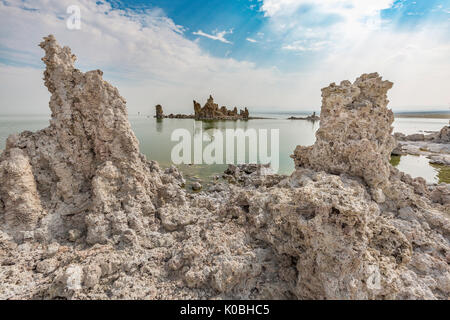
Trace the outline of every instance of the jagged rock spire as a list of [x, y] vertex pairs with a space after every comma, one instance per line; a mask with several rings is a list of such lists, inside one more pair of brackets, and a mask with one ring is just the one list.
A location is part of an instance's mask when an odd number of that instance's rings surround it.
[[335, 174], [346, 173], [363, 178], [372, 188], [383, 187], [388, 181], [391, 167], [389, 161], [391, 152], [395, 146], [395, 140], [392, 135], [392, 124], [394, 120], [393, 112], [387, 108], [387, 91], [392, 88], [393, 83], [384, 80], [376, 73], [362, 75], [353, 83], [344, 80], [340, 85], [332, 84], [326, 88], [322, 89], [322, 103], [320, 128], [316, 134], [317, 139], [314, 145], [309, 147], [298, 146], [295, 151], [293, 157], [297, 166], [311, 168]]

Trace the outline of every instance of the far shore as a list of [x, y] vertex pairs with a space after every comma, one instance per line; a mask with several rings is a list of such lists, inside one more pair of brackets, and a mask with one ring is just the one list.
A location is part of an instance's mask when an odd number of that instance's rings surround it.
[[395, 113], [395, 118], [419, 118], [438, 119], [450, 119], [450, 112], [448, 113], [430, 113], [424, 112], [422, 113]]

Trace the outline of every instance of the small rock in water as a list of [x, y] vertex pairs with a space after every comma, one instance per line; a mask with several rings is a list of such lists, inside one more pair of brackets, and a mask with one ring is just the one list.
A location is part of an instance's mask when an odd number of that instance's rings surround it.
[[202, 189], [202, 185], [198, 182], [194, 182], [192, 185], [192, 190], [196, 191], [200, 191]]

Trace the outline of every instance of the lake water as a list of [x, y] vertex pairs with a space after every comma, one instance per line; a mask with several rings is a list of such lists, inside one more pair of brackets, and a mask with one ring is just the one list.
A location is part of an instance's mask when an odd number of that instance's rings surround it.
[[[315, 133], [319, 126], [319, 122], [312, 122], [300, 120], [285, 120], [291, 115], [287, 114], [254, 114], [255, 116], [272, 118], [266, 119], [243, 121], [205, 121], [201, 122], [190, 119], [166, 119], [159, 121], [151, 117], [130, 115], [129, 119], [133, 129], [140, 143], [141, 152], [146, 155], [148, 159], [156, 160], [164, 167], [171, 166], [171, 151], [178, 141], [171, 141], [171, 136], [175, 129], [186, 129], [193, 137], [200, 134], [200, 125], [203, 131], [211, 135], [216, 129], [225, 134], [225, 129], [255, 129], [257, 133], [261, 129], [268, 129], [270, 138], [270, 129], [279, 129], [279, 174], [289, 174], [294, 170], [294, 165], [290, 156], [297, 145], [312, 145], [315, 141]], [[48, 116], [0, 116], [0, 149], [4, 148], [6, 139], [9, 134], [25, 131], [35, 131], [47, 127], [49, 123]], [[423, 157], [405, 156], [393, 162], [400, 170], [410, 174], [414, 177], [421, 176], [431, 183], [439, 181], [439, 175], [442, 168], [434, 167], [428, 164], [428, 159]], [[394, 121], [394, 132], [401, 132], [406, 134], [421, 133], [431, 131], [438, 131], [448, 123], [448, 119], [399, 118]], [[195, 177], [205, 180], [222, 173], [226, 169], [227, 165], [180, 165], [179, 167], [188, 178]], [[247, 145], [246, 158], [248, 162], [249, 153]], [[268, 148], [270, 154], [270, 142]], [[205, 142], [205, 146], [210, 142]]]

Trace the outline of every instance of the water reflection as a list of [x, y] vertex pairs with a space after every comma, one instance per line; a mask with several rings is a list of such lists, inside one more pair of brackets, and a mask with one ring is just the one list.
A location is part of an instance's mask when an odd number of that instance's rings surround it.
[[164, 121], [163, 119], [156, 119], [156, 130], [158, 133], [162, 133], [163, 129], [163, 125]]
[[[192, 144], [195, 138], [200, 138], [200, 133], [205, 132], [212, 136], [215, 130], [219, 130], [225, 138], [227, 129], [241, 129], [245, 131], [249, 129], [254, 129], [257, 133], [261, 129], [268, 129], [268, 136], [267, 147], [270, 155], [271, 141], [270, 129], [275, 129], [279, 130], [279, 144], [280, 148], [279, 153], [279, 173], [284, 174], [290, 174], [294, 169], [294, 164], [290, 156], [297, 145], [312, 145], [315, 141], [315, 133], [319, 126], [319, 122], [300, 121], [302, 120], [291, 121], [280, 119], [268, 119], [241, 121], [197, 121], [193, 119], [165, 119], [158, 121], [154, 118], [150, 119], [139, 117], [135, 117], [130, 119], [133, 129], [140, 143], [141, 152], [145, 154], [148, 159], [156, 160], [163, 166], [167, 166], [171, 165], [171, 150], [179, 142], [175, 141], [171, 141], [172, 132], [177, 129], [186, 129], [193, 135]], [[192, 172], [196, 175], [209, 176], [222, 173], [227, 165], [213, 165], [201, 167], [197, 166], [183, 166], [182, 170], [186, 173]], [[245, 156], [246, 161], [256, 154], [248, 145], [248, 137]], [[203, 142], [203, 147], [207, 146], [210, 142]], [[224, 163], [226, 158], [225, 149], [224, 151]], [[237, 152], [235, 147], [235, 161]]]
[[[297, 145], [312, 145], [315, 141], [315, 133], [319, 126], [319, 122], [299, 120], [286, 120], [289, 115], [283, 114], [278, 118], [241, 121], [196, 121], [192, 119], [168, 119], [158, 120], [150, 116], [130, 116], [131, 125], [140, 143], [140, 151], [150, 159], [158, 161], [163, 167], [171, 165], [171, 149], [178, 143], [170, 141], [172, 133], [175, 129], [184, 128], [193, 134], [196, 125], [202, 125], [203, 130], [211, 134], [215, 128], [223, 132], [227, 129], [279, 129], [280, 135], [280, 152], [279, 161], [281, 174], [290, 174], [294, 169], [294, 164], [290, 156]], [[397, 159], [397, 168], [415, 177], [422, 176], [429, 182], [435, 182], [444, 181], [450, 183], [449, 167], [431, 166], [425, 157], [405, 156]], [[11, 133], [19, 133], [26, 130], [35, 131], [45, 128], [49, 125], [49, 116], [0, 116], [0, 150], [4, 148], [6, 139]], [[437, 131], [448, 123], [448, 119], [396, 119], [394, 126], [394, 132], [401, 132], [407, 134], [416, 133], [420, 131]], [[223, 173], [227, 165], [203, 165], [201, 166], [182, 166], [181, 170], [186, 174], [193, 174], [198, 176], [207, 177]]]
[[201, 122], [199, 123], [203, 125], [203, 129], [206, 131], [214, 129], [218, 129], [219, 127], [219, 122], [217, 121], [196, 121], [196, 123]]
[[423, 156], [406, 155], [404, 156], [393, 156], [391, 159], [391, 164], [399, 170], [412, 176], [413, 178], [420, 177], [424, 178], [428, 183], [439, 183], [443, 182], [450, 183], [450, 178], [448, 174], [449, 168], [445, 166], [434, 165], [430, 165], [429, 159]]

